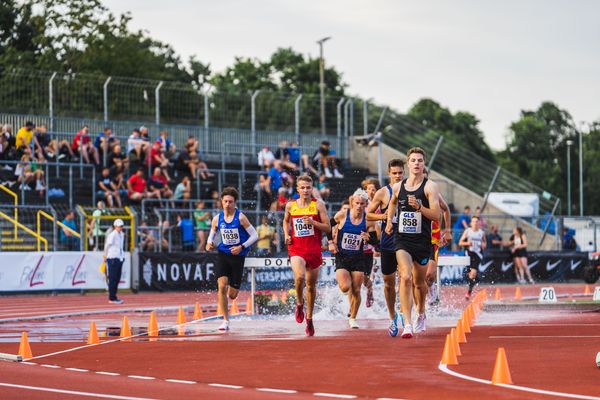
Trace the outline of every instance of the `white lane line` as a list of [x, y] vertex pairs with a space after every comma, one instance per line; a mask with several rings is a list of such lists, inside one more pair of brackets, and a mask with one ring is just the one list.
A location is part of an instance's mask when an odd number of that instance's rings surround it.
[[118, 373], [102, 371], [96, 371], [95, 373], [100, 375], [113, 376], [119, 376], [120, 374]]
[[213, 383], [211, 383], [207, 385], [209, 386], [222, 388], [237, 389], [241, 389], [244, 387], [242, 386], [232, 385]]
[[394, 398], [378, 398], [375, 400], [404, 400], [406, 399]]
[[173, 379], [166, 379], [165, 381], [173, 383], [188, 384], [196, 384], [196, 382], [194, 381], [183, 380]]
[[550, 338], [554, 339], [561, 338], [600, 338], [600, 335], [559, 335], [555, 336], [551, 335], [532, 335], [530, 336], [489, 336], [490, 339], [525, 339], [530, 338], [534, 339], [545, 338]]
[[144, 380], [152, 380], [157, 379], [154, 377], [145, 376], [133, 375], [128, 375], [129, 378]]
[[353, 395], [338, 394], [328, 393], [313, 393], [314, 396], [325, 397], [333, 398], [352, 399], [357, 398], [357, 396]]
[[21, 385], [5, 383], [0, 382], [0, 386], [22, 389], [37, 391], [49, 392], [65, 394], [81, 396], [98, 398], [102, 398], [122, 400], [156, 400], [151, 398], [145, 398], [125, 396], [114, 395], [98, 393], [86, 392], [67, 390], [33, 386]]
[[294, 394], [298, 392], [295, 390], [278, 389], [272, 388], [256, 388], [257, 391], [266, 392], [278, 393], [287, 394]]
[[47, 364], [40, 364], [41, 367], [52, 368], [56, 369], [61, 368], [60, 366]]
[[67, 370], [77, 372], [88, 372], [90, 371], [86, 369], [72, 368], [65, 368], [65, 370]]
[[34, 362], [30, 362], [25, 361], [21, 362], [21, 364], [32, 365], [36, 365], [38, 364]]
[[[538, 389], [515, 385], [503, 384], [493, 385], [494, 386], [498, 386], [510, 389], [534, 393], [541, 394], [551, 395], [553, 396], [571, 398], [587, 400], [600, 400], [600, 397], [598, 397], [568, 393], [551, 391]], [[438, 369], [443, 372], [458, 378], [485, 384], [492, 385], [492, 381], [477, 378], [466, 375], [450, 370], [447, 365], [439, 363]]]

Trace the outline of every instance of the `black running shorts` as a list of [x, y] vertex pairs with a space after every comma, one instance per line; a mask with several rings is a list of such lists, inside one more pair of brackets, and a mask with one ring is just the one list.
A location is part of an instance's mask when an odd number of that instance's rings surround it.
[[413, 262], [419, 265], [423, 266], [427, 266], [429, 262], [431, 255], [431, 244], [424, 246], [422, 246], [400, 242], [396, 242], [396, 251], [403, 250], [407, 252], [411, 257]]
[[344, 269], [350, 272], [364, 272], [365, 264], [365, 258], [363, 253], [359, 254], [350, 256], [339, 253], [335, 255], [336, 268], [335, 266], [336, 271], [339, 269]]
[[396, 255], [395, 251], [387, 250], [382, 249], [381, 254], [381, 269], [383, 275], [390, 275], [396, 272], [398, 268]]
[[227, 254], [219, 251], [217, 257], [215, 272], [217, 279], [224, 276], [228, 277], [229, 281], [229, 286], [239, 290], [241, 284], [245, 259], [245, 256]]

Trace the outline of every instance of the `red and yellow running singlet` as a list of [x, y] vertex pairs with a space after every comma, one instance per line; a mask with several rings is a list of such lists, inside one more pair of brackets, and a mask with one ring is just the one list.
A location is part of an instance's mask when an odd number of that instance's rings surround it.
[[438, 222], [434, 220], [432, 223], [431, 235], [432, 237], [431, 243], [437, 246], [441, 239], [441, 231], [439, 222]]
[[312, 198], [308, 206], [301, 208], [296, 201], [292, 201], [290, 210], [291, 224], [291, 243], [288, 247], [289, 256], [297, 255], [301, 256], [316, 253], [321, 254], [321, 248], [322, 236], [321, 231], [317, 229], [312, 225], [304, 224], [303, 219], [304, 216], [312, 217], [313, 220], [321, 222], [319, 213], [317, 209], [317, 200]]

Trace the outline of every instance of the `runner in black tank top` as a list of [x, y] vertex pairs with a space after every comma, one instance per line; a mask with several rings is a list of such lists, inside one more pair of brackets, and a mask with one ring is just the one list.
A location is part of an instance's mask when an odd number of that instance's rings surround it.
[[[437, 184], [425, 177], [425, 152], [418, 147], [409, 149], [407, 154], [408, 160], [409, 178], [393, 186], [393, 198], [390, 203], [387, 215], [386, 233], [390, 234], [394, 233], [396, 254], [400, 279], [400, 297], [401, 307], [405, 322], [402, 338], [412, 338], [414, 334], [425, 331], [425, 306], [428, 287], [426, 281], [427, 266], [431, 252], [431, 223], [433, 219], [439, 221], [441, 213], [439, 203], [439, 190]], [[413, 331], [412, 310], [413, 300], [416, 304], [418, 314]], [[397, 219], [397, 224], [391, 227], [391, 222], [395, 215]]]

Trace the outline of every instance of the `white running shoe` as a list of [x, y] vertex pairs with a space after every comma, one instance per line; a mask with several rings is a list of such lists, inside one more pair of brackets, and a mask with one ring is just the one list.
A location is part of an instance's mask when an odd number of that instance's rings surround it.
[[223, 331], [228, 331], [230, 329], [229, 326], [229, 321], [225, 320], [224, 320], [220, 326], [219, 325], [218, 330]]
[[404, 328], [401, 337], [404, 338], [412, 338], [413, 336], [413, 330], [412, 325], [407, 324]]
[[329, 168], [326, 167], [324, 170], [326, 178], [332, 178], [333, 176], [330, 171]]
[[350, 318], [349, 320], [349, 324], [350, 328], [355, 329], [359, 329], [359, 326], [355, 318]]
[[344, 178], [344, 175], [340, 173], [337, 169], [334, 169], [334, 177], [340, 179]]
[[415, 333], [425, 332], [426, 330], [426, 318], [425, 314], [419, 314], [415, 326]]

